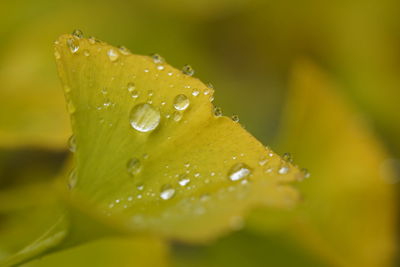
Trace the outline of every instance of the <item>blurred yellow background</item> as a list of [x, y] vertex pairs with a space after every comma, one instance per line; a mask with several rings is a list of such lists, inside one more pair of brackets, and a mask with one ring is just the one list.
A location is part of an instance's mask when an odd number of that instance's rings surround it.
[[[239, 114], [241, 123], [262, 142], [280, 153], [291, 152], [297, 164], [310, 170], [312, 177], [298, 186], [305, 199], [296, 210], [283, 212], [263, 210], [252, 214], [244, 230], [206, 247], [171, 246], [170, 265], [185, 266], [295, 266], [396, 266], [400, 264], [398, 246], [398, 190], [400, 177], [400, 2], [395, 0], [333, 1], [196, 0], [98, 1], [5, 0], [0, 2], [0, 191], [53, 179], [61, 169], [67, 156], [67, 140], [71, 133], [62, 90], [57, 74], [53, 54], [53, 41], [60, 35], [79, 28], [88, 36], [94, 36], [114, 45], [124, 45], [136, 54], [158, 53], [177, 68], [189, 63], [195, 70], [195, 76], [214, 85], [216, 92], [214, 103], [222, 108], [225, 115]], [[5, 204], [0, 204], [0, 241], [13, 238], [6, 227], [14, 222], [7, 220]], [[1, 243], [0, 256], [7, 255], [9, 247]]]

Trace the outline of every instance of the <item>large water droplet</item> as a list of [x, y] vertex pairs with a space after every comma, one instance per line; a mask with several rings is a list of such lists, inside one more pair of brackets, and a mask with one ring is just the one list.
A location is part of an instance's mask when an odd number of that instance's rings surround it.
[[142, 167], [142, 165], [139, 159], [134, 157], [129, 160], [128, 159], [127, 166], [127, 170], [129, 174], [133, 176], [137, 174], [141, 171]]
[[110, 61], [114, 62], [115, 61], [119, 58], [119, 55], [117, 51], [111, 48], [111, 50], [110, 48], [107, 52], [108, 58], [109, 56]]
[[161, 116], [160, 117], [160, 112], [154, 108], [151, 104], [143, 103], [142, 103], [133, 107], [130, 113], [130, 123], [132, 127], [136, 130], [140, 132], [149, 132], [157, 128], [160, 122]]
[[161, 199], [166, 200], [168, 200], [172, 198], [175, 194], [175, 189], [173, 188], [169, 185], [165, 185], [161, 188], [161, 192], [160, 195]]
[[76, 150], [76, 142], [75, 137], [73, 134], [68, 140], [68, 149], [72, 152], [74, 153]]
[[251, 169], [246, 164], [242, 163], [237, 163], [229, 170], [228, 175], [229, 179], [233, 181], [237, 181], [247, 177], [251, 174]]
[[66, 42], [69, 49], [70, 49], [71, 53], [76, 53], [79, 49], [79, 44], [78, 40], [77, 40], [74, 38], [68, 38]]
[[182, 94], [178, 94], [174, 99], [173, 105], [176, 110], [180, 110], [180, 111], [184, 110], [188, 108], [190, 104], [190, 100], [189, 99], [186, 95]]
[[182, 72], [187, 75], [192, 76], [194, 75], [194, 69], [189, 65], [184, 65], [182, 69]]

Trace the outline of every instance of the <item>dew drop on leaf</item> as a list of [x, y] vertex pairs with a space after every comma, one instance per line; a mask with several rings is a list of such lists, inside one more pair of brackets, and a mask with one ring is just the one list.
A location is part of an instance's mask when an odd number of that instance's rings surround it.
[[164, 200], [168, 200], [172, 198], [175, 194], [175, 189], [173, 188], [169, 185], [163, 185], [161, 189], [160, 198]]
[[182, 94], [178, 94], [174, 99], [173, 105], [176, 110], [181, 110], [179, 111], [185, 110], [189, 107], [190, 103], [190, 102], [189, 98], [186, 95]]
[[251, 169], [246, 164], [242, 163], [238, 163], [234, 165], [233, 165], [231, 169], [229, 170], [228, 175], [229, 179], [232, 181], [237, 181], [247, 177], [251, 174]]
[[182, 113], [177, 111], [176, 110], [173, 114], [173, 117], [174, 121], [178, 122], [179, 121], [182, 119]]
[[194, 74], [194, 69], [189, 65], [184, 65], [183, 69], [182, 67], [182, 72], [187, 75], [189, 76], [193, 76]]
[[82, 31], [78, 29], [75, 29], [72, 33], [72, 35], [76, 37], [77, 38], [83, 38], [84, 36]]
[[180, 177], [179, 182], [178, 180], [179, 185], [184, 186], [185, 186], [190, 183], [190, 179], [188, 178], [187, 174], [184, 174], [180, 175]]
[[68, 149], [72, 152], [74, 153], [76, 150], [76, 142], [75, 137], [76, 136], [72, 135], [71, 136], [68, 140]]
[[119, 55], [117, 51], [111, 48], [111, 50], [110, 48], [107, 52], [108, 58], [109, 56], [110, 61], [114, 62], [115, 61], [119, 58]]
[[130, 113], [129, 117], [131, 126], [136, 130], [140, 132], [149, 132], [157, 128], [160, 122], [161, 118], [160, 112], [154, 108], [151, 104], [146, 103], [142, 103], [133, 107]]
[[70, 173], [69, 172], [68, 181], [68, 187], [70, 190], [74, 188], [76, 186], [77, 182], [77, 178], [78, 178], [76, 169], [72, 169]]
[[79, 49], [79, 43], [76, 39], [72, 38], [68, 38], [66, 42], [68, 47], [73, 54], [77, 52]]
[[128, 159], [127, 166], [127, 172], [132, 176], [136, 175], [137, 174], [141, 171], [142, 167], [140, 160], [134, 157], [129, 160]]
[[285, 165], [283, 165], [278, 169], [278, 173], [282, 175], [287, 174], [290, 170], [289, 166]]
[[239, 122], [239, 116], [237, 115], [232, 115], [231, 119], [235, 122]]
[[214, 110], [214, 115], [218, 117], [223, 115], [222, 110], [220, 107], [215, 107]]

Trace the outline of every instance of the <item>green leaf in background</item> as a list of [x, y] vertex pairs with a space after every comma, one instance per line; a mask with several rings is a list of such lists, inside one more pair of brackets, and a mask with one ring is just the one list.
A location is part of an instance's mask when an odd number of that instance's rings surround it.
[[281, 158], [257, 141], [236, 122], [220, 114], [220, 110], [212, 107], [213, 90], [191, 76], [194, 72], [188, 65], [181, 71], [171, 67], [159, 56], [148, 57], [132, 55], [124, 48], [117, 48], [91, 38], [87, 39], [77, 35], [63, 35], [57, 40], [55, 53], [71, 116], [76, 145], [75, 162], [75, 173], [70, 181], [71, 194], [96, 206], [104, 216], [121, 217], [121, 222], [135, 231], [150, 231], [167, 237], [190, 242], [203, 242], [236, 228], [238, 224], [249, 208], [260, 205], [286, 206], [297, 200], [297, 193], [287, 183], [303, 176], [291, 163]]
[[33, 261], [21, 266], [26, 267], [51, 267], [55, 266], [62, 267], [85, 267], [89, 266], [104, 267], [129, 267], [133, 266], [148, 267], [156, 266], [161, 267], [169, 266], [168, 248], [164, 242], [154, 238], [137, 237], [132, 239], [124, 238], [108, 238], [89, 243], [70, 249], [55, 253], [44, 258]]
[[294, 68], [291, 90], [284, 115], [283, 125], [280, 137], [280, 148], [294, 153], [298, 162], [310, 168], [313, 177], [299, 187], [304, 194], [304, 201], [295, 212], [285, 214], [265, 212], [263, 217], [258, 214], [251, 219], [252, 226], [262, 231], [281, 230], [290, 235], [306, 248], [315, 253], [316, 257], [324, 257], [326, 262], [335, 266], [391, 266], [396, 247], [395, 198], [391, 171], [382, 168], [389, 156], [364, 122], [360, 114], [356, 113], [349, 103], [335, 90], [336, 86], [318, 67], [306, 61], [302, 61]]

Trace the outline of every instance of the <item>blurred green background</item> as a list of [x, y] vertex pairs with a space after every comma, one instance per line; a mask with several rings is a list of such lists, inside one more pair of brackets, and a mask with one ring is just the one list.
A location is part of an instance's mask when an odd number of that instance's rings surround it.
[[[394, 266], [399, 263], [398, 239], [398, 186], [400, 177], [400, 2], [395, 0], [334, 1], [202, 0], [93, 1], [6, 0], [0, 3], [0, 193], [53, 179], [62, 168], [67, 156], [67, 140], [71, 133], [63, 96], [53, 57], [53, 41], [60, 35], [79, 28], [88, 36], [94, 36], [113, 45], [124, 45], [136, 54], [158, 53], [177, 69], [188, 63], [196, 70], [195, 76], [205, 82], [210, 81], [216, 90], [214, 103], [222, 108], [225, 115], [239, 114], [241, 123], [262, 142], [280, 153], [291, 152], [298, 164], [310, 169], [313, 177], [299, 185], [305, 199], [297, 211], [256, 211], [243, 230], [208, 246], [190, 247], [180, 244], [171, 245], [168, 261], [171, 266]], [[7, 203], [0, 206], [0, 256], [6, 256], [18, 245], [5, 245], [6, 241], [13, 238], [7, 227], [15, 224], [8, 216]], [[65, 266], [89, 266], [83, 261]], [[51, 266], [45, 259], [39, 266]], [[62, 255], [63, 262], [69, 258]], [[359, 181], [350, 185], [349, 181]]]

